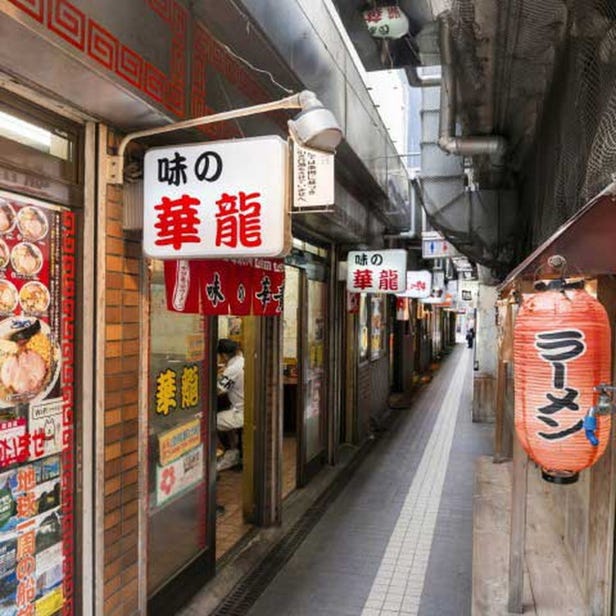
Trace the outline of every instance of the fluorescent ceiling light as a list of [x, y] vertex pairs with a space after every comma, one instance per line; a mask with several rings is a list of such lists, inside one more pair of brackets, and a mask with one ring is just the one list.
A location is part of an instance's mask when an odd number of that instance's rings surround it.
[[33, 124], [24, 121], [16, 117], [0, 111], [0, 131], [9, 137], [14, 136], [16, 141], [22, 142], [28, 144], [34, 143], [49, 149], [51, 145], [51, 133]]

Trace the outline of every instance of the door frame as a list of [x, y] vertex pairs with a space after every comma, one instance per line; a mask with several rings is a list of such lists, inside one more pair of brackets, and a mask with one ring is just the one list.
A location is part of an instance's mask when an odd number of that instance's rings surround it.
[[[323, 385], [325, 408], [319, 418], [319, 427], [321, 446], [320, 451], [308, 461], [306, 457], [305, 402], [308, 385], [305, 380], [305, 363], [310, 361], [309, 354], [308, 331], [308, 290], [309, 276], [304, 268], [300, 268], [298, 331], [298, 368], [297, 425], [298, 443], [297, 452], [297, 477], [296, 484], [298, 488], [305, 486], [321, 469], [327, 461], [327, 428], [329, 379], [327, 371], [329, 352], [329, 337], [328, 326], [324, 327], [324, 364]], [[327, 312], [329, 305], [327, 297], [329, 290], [327, 279], [316, 281], [324, 286], [324, 291], [326, 295], [324, 305]], [[327, 313], [324, 320], [328, 323]]]

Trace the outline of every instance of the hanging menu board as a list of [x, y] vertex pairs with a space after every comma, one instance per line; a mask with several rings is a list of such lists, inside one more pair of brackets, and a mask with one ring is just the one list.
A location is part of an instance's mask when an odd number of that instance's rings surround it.
[[73, 450], [73, 352], [75, 249], [74, 215], [66, 209], [0, 192], [0, 616], [72, 614], [73, 493], [74, 475]]

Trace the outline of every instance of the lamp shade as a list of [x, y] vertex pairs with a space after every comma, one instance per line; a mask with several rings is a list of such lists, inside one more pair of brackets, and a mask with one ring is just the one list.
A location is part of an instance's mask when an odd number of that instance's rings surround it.
[[542, 467], [544, 479], [558, 483], [569, 483], [577, 479], [577, 473], [595, 463], [604, 452], [609, 440], [611, 418], [608, 414], [597, 417], [598, 445], [593, 445], [586, 436], [583, 426], [584, 418], [589, 409], [597, 403], [597, 393], [593, 390], [596, 385], [610, 382], [611, 360], [611, 333], [607, 314], [601, 303], [581, 288], [568, 288], [565, 284], [560, 290], [550, 289], [533, 294], [525, 300], [519, 310], [514, 329], [514, 344], [515, 428], [522, 445], [529, 456]]
[[333, 115], [330, 111], [324, 108], [312, 109], [301, 112], [292, 120], [288, 122], [290, 131], [301, 145], [323, 151], [332, 152], [336, 149], [342, 138], [342, 132]]
[[313, 92], [304, 90], [300, 95], [302, 110], [294, 119], [288, 121], [288, 126], [292, 135], [301, 145], [323, 151], [334, 152], [343, 137], [342, 131], [334, 115], [329, 109], [325, 108]]

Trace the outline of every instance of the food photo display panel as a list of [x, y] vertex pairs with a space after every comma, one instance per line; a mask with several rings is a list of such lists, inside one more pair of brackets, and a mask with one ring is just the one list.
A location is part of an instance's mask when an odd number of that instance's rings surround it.
[[74, 487], [73, 420], [73, 348], [75, 273], [75, 217], [71, 210], [0, 191], [0, 615], [38, 614], [42, 616], [73, 613], [73, 492]]

